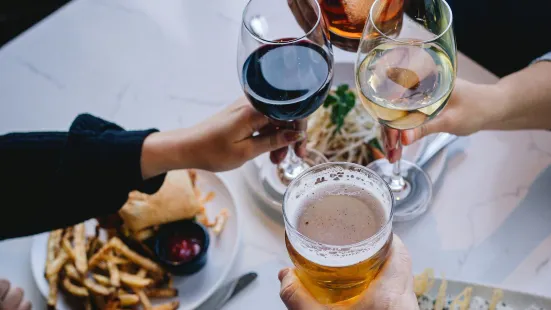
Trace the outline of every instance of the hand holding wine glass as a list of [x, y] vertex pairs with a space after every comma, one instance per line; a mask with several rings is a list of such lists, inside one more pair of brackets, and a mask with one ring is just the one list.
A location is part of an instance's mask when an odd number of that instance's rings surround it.
[[[274, 2], [270, 0], [251, 0], [244, 9], [243, 20], [238, 47], [238, 74], [245, 94], [254, 107], [261, 113], [272, 120], [272, 124], [280, 128], [289, 128], [290, 123], [306, 118], [320, 107], [328, 93], [332, 79], [333, 56], [330, 44], [326, 36], [324, 23], [317, 0], [302, 0], [300, 5], [309, 7], [308, 14], [303, 17], [308, 21], [301, 24], [295, 19], [286, 2]], [[269, 162], [261, 168], [271, 180], [280, 179], [279, 183], [287, 183], [307, 168], [309, 164], [295, 154], [295, 148], [290, 146], [287, 151], [279, 151], [271, 155], [272, 162], [281, 161], [281, 156], [286, 155], [276, 170]]]
[[[401, 143], [404, 145], [409, 145], [431, 134], [442, 132], [446, 132], [460, 136], [467, 136], [485, 128], [494, 119], [495, 109], [495, 105], [500, 105], [503, 99], [499, 89], [494, 84], [476, 84], [461, 79], [457, 79], [449, 101], [442, 113], [433, 119], [416, 128], [403, 131], [401, 135]], [[385, 145], [388, 160], [392, 163], [396, 162], [400, 157], [400, 151], [391, 147], [396, 144], [391, 142]], [[396, 141], [400, 132], [395, 129], [385, 127], [384, 133], [387, 141]]]

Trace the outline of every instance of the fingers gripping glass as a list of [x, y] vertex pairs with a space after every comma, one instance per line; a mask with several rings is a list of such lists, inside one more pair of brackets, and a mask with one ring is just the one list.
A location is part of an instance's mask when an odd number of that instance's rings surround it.
[[[256, 109], [271, 119], [277, 127], [287, 127], [292, 125], [294, 121], [306, 118], [321, 106], [329, 90], [333, 75], [333, 56], [330, 44], [326, 36], [324, 23], [316, 0], [303, 0], [302, 4], [312, 7], [311, 13], [300, 19], [296, 19], [286, 1], [260, 0], [250, 0], [244, 10], [238, 45], [238, 74], [244, 93]], [[308, 168], [308, 164], [295, 155], [294, 147], [290, 146], [286, 157], [279, 167], [284, 183], [288, 183], [301, 172]]]
[[[369, 167], [384, 177], [392, 190], [396, 201], [395, 220], [409, 220], [425, 212], [432, 198], [432, 182], [424, 171], [413, 163], [401, 159], [402, 148], [401, 141], [402, 130], [418, 127], [433, 118], [444, 108], [450, 97], [454, 84], [456, 72], [456, 46], [452, 26], [452, 13], [447, 3], [443, 0], [415, 1], [391, 0], [376, 0], [373, 5], [361, 38], [356, 60], [356, 83], [363, 106], [383, 127], [387, 157], [393, 164], [384, 159], [372, 162]], [[401, 16], [394, 16], [398, 11]]]

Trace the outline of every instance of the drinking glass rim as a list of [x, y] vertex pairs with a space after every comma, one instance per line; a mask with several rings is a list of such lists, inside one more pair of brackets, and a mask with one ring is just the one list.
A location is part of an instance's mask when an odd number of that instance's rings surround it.
[[[317, 244], [330, 249], [347, 249], [356, 247], [360, 247], [380, 237], [392, 223], [394, 210], [394, 196], [391, 189], [386, 181], [373, 170], [358, 164], [346, 162], [327, 162], [312, 167], [304, 171], [292, 180], [288, 186], [283, 198], [282, 209], [285, 224], [289, 226], [293, 229], [293, 233], [298, 235], [302, 239], [310, 243]], [[390, 213], [388, 218], [384, 225], [373, 235], [368, 238], [353, 244], [343, 245], [331, 245], [316, 241], [306, 236], [300, 232], [289, 221], [285, 207], [289, 193], [289, 189], [302, 177], [313, 169], [316, 168], [323, 168], [330, 165], [350, 166], [370, 172], [379, 180], [384, 184], [390, 195]]]
[[242, 24], [249, 34], [256, 40], [262, 43], [268, 44], [279, 45], [286, 45], [300, 41], [307, 37], [314, 32], [314, 31], [319, 25], [321, 21], [322, 15], [321, 9], [317, 0], [310, 1], [315, 3], [315, 7], [317, 11], [317, 18], [316, 22], [311, 29], [301, 37], [298, 37], [292, 40], [288, 40], [283, 42], [279, 41], [274, 41], [261, 38], [254, 33], [248, 26], [245, 22], [245, 14], [247, 13], [249, 6], [254, 0], [248, 0], [248, 1], [242, 13]]
[[[453, 22], [453, 13], [447, 1], [443, 0], [438, 0], [444, 3], [447, 8], [450, 15], [450, 19], [446, 28], [439, 34], [434, 38], [428, 40], [418, 41], [414, 42], [417, 44], [421, 44], [434, 42], [440, 38], [449, 31], [452, 26]], [[387, 39], [396, 42], [406, 44], [411, 44], [411, 41], [404, 41], [399, 39], [395, 39], [388, 36], [379, 29], [373, 20], [373, 12], [375, 5], [384, 0], [375, 0], [372, 5], [370, 9], [369, 16], [369, 21], [377, 31], [380, 34]]]

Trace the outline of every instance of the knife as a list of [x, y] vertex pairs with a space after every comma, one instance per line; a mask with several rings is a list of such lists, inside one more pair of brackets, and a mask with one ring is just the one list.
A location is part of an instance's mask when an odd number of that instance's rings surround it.
[[230, 281], [219, 288], [215, 292], [212, 297], [208, 299], [199, 307], [197, 309], [205, 309], [213, 310], [211, 309], [219, 310], [230, 300], [245, 288], [257, 278], [257, 273], [253, 272], [250, 272]]
[[433, 141], [431, 141], [417, 162], [417, 165], [421, 167], [424, 165], [435, 155], [443, 148], [457, 139], [458, 137], [454, 135], [446, 133], [440, 133], [436, 135]]

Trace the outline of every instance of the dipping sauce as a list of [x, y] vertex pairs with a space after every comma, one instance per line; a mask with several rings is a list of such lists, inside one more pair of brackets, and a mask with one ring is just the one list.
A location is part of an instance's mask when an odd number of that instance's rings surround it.
[[179, 263], [183, 263], [188, 262], [192, 260], [198, 255], [199, 255], [202, 249], [202, 241], [199, 239], [194, 237], [178, 235], [173, 235], [167, 239], [167, 259], [173, 262]]

